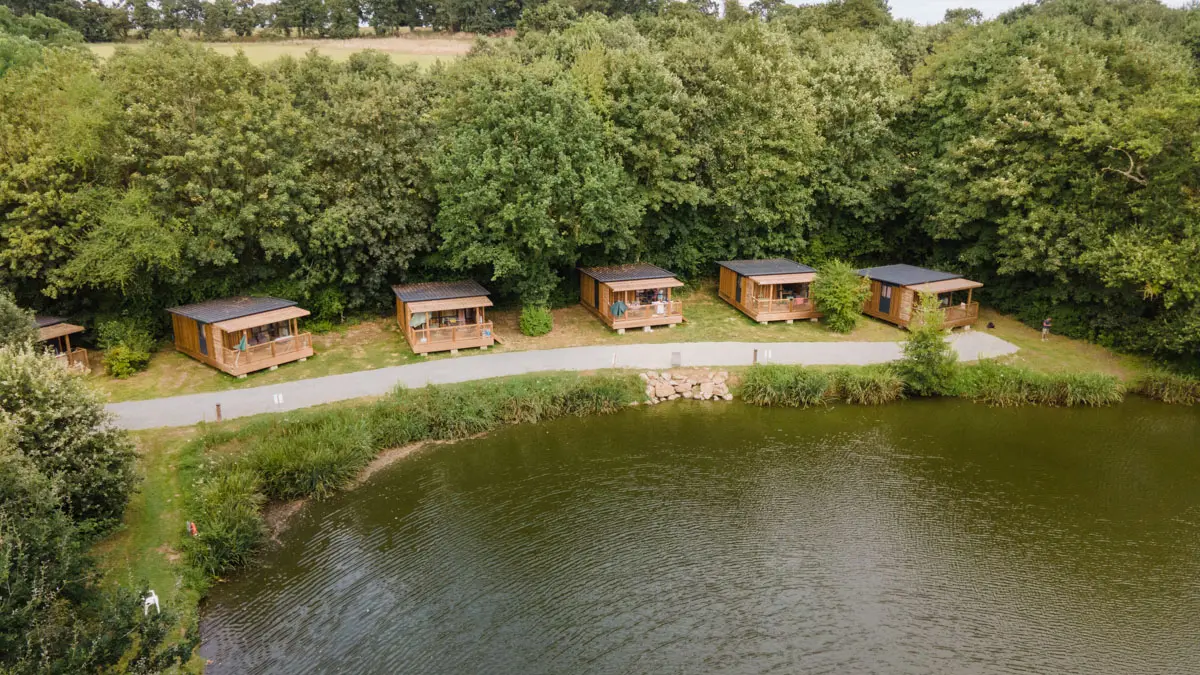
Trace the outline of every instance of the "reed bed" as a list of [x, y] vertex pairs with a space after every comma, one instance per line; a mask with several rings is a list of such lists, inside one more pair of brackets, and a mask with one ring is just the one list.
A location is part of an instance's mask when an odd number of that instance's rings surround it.
[[262, 543], [266, 532], [261, 512], [266, 501], [325, 497], [345, 487], [382, 450], [421, 441], [462, 439], [503, 426], [567, 416], [611, 413], [643, 398], [641, 382], [634, 374], [584, 377], [573, 374], [552, 374], [410, 390], [399, 389], [383, 400], [369, 404], [258, 418], [235, 431], [216, 429], [193, 441], [211, 456], [203, 480], [197, 483], [190, 511], [200, 533], [189, 540], [188, 553], [194, 566], [214, 576], [246, 564]]
[[831, 381], [828, 372], [796, 366], [774, 365], [762, 365], [750, 369], [743, 377], [739, 396], [749, 403], [760, 406], [791, 407], [802, 408], [825, 404]]
[[1170, 404], [1185, 405], [1192, 405], [1200, 403], [1200, 378], [1166, 371], [1156, 371], [1147, 374], [1140, 379], [1136, 386], [1136, 392], [1144, 396]]
[[1038, 373], [1025, 368], [983, 361], [975, 365], [961, 369], [958, 375], [956, 388], [959, 395], [984, 404], [1000, 407], [1035, 405], [1065, 407], [1088, 406], [1095, 407], [1113, 405], [1124, 401], [1125, 387], [1117, 377], [1098, 373]]

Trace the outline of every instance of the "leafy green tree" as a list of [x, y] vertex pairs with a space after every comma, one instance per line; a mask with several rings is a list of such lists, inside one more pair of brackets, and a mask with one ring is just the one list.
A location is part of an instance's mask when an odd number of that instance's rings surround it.
[[109, 526], [120, 518], [136, 480], [133, 447], [126, 433], [114, 427], [101, 397], [81, 378], [60, 367], [52, 357], [28, 348], [0, 347], [0, 410], [9, 424], [9, 440], [14, 450], [31, 460], [42, 474], [56, 477], [60, 490], [58, 500], [66, 514], [89, 530]]
[[0, 346], [6, 346], [10, 347], [34, 344], [38, 333], [35, 324], [34, 312], [20, 307], [10, 292], [0, 289]]
[[946, 331], [942, 327], [945, 318], [936, 295], [921, 293], [909, 327], [910, 334], [903, 346], [904, 357], [897, 363], [898, 371], [910, 392], [919, 396], [935, 396], [953, 393], [957, 368], [957, 354], [945, 340]]
[[438, 136], [431, 160], [434, 184], [441, 203], [434, 229], [442, 239], [440, 250], [450, 266], [459, 269], [490, 268], [492, 278], [514, 291], [527, 304], [546, 304], [553, 288], [559, 284], [558, 271], [572, 267], [589, 250], [601, 256], [630, 248], [641, 211], [630, 180], [605, 145], [604, 127], [582, 92], [557, 64], [544, 60], [526, 66], [511, 58], [465, 59], [448, 72], [446, 93], [437, 108]]
[[140, 31], [141, 37], [147, 37], [156, 29], [161, 25], [161, 17], [157, 8], [147, 0], [128, 0], [128, 7], [130, 8], [132, 24]]
[[842, 333], [849, 333], [857, 326], [864, 304], [870, 295], [870, 282], [864, 277], [860, 276], [852, 264], [831, 258], [820, 266], [811, 287], [814, 306], [823, 314], [824, 323], [832, 330]]

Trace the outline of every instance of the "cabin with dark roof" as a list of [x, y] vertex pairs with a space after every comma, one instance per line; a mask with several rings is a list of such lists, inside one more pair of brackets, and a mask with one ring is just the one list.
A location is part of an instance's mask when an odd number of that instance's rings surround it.
[[982, 287], [982, 283], [964, 278], [956, 274], [902, 264], [895, 264], [858, 270], [859, 275], [871, 280], [871, 294], [864, 305], [863, 312], [870, 316], [907, 328], [911, 322], [917, 301], [917, 293], [931, 293], [937, 295], [945, 315], [943, 327], [970, 326], [978, 319], [979, 304], [973, 301], [973, 289]]
[[58, 362], [67, 367], [86, 371], [90, 369], [87, 350], [79, 347], [72, 348], [70, 336], [84, 331], [83, 327], [69, 323], [60, 317], [46, 316], [36, 316], [35, 321], [38, 331], [38, 339], [55, 357]]
[[683, 321], [682, 302], [672, 298], [672, 289], [685, 285], [670, 272], [646, 262], [611, 266], [580, 268], [581, 304], [621, 335], [629, 328], [641, 328], [649, 332], [653, 327], [663, 325], [670, 327]]
[[396, 302], [397, 321], [413, 351], [419, 354], [449, 350], [452, 354], [463, 348], [478, 348], [485, 350], [494, 343], [493, 325], [485, 316], [486, 308], [493, 306], [487, 290], [473, 279], [450, 282], [432, 282], [393, 286]]
[[821, 316], [811, 300], [810, 285], [817, 275], [814, 268], [786, 259], [742, 260], [718, 262], [719, 268], [718, 292], [720, 297], [756, 321], [765, 324], [771, 321], [785, 321], [789, 324], [798, 319], [808, 319], [814, 321]]
[[309, 311], [298, 307], [294, 301], [271, 297], [239, 296], [174, 307], [166, 310], [171, 313], [175, 348], [180, 352], [234, 376], [243, 377], [248, 373], [264, 369], [275, 369], [278, 365], [294, 361], [304, 361], [313, 354], [311, 334], [298, 332], [298, 318], [310, 315]]

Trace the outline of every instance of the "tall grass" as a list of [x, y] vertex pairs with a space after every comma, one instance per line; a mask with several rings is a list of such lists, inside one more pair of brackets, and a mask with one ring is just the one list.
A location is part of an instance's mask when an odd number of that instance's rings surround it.
[[631, 374], [583, 377], [573, 374], [550, 374], [413, 390], [401, 389], [375, 403], [266, 417], [249, 422], [236, 431], [213, 429], [194, 442], [211, 456], [206, 478], [197, 483], [191, 511], [200, 533], [189, 541], [189, 554], [194, 565], [208, 574], [219, 574], [246, 564], [261, 544], [265, 530], [260, 509], [267, 499], [322, 498], [344, 487], [383, 449], [426, 440], [451, 440], [469, 437], [504, 425], [538, 421], [564, 416], [613, 412], [643, 397], [641, 381]]
[[833, 371], [831, 375], [831, 390], [827, 393], [831, 397], [836, 397], [848, 403], [860, 405], [881, 405], [902, 399], [905, 386], [903, 379], [892, 369], [884, 366], [876, 367], [840, 368]]
[[1200, 403], [1200, 378], [1164, 371], [1156, 371], [1147, 374], [1140, 379], [1136, 386], [1136, 391], [1140, 394], [1169, 404], [1192, 405]]
[[1125, 387], [1116, 376], [1096, 373], [1038, 373], [1025, 368], [1001, 364], [990, 361], [982, 361], [975, 365], [961, 369], [957, 377], [956, 388], [959, 395], [986, 404], [999, 407], [1009, 407], [1025, 405], [1038, 405], [1068, 407], [1081, 406], [1104, 406], [1117, 404], [1124, 400]]
[[806, 407], [824, 404], [826, 400], [826, 394], [830, 386], [830, 378], [827, 372], [795, 366], [775, 365], [761, 365], [750, 369], [743, 377], [740, 395], [747, 402], [758, 406]]

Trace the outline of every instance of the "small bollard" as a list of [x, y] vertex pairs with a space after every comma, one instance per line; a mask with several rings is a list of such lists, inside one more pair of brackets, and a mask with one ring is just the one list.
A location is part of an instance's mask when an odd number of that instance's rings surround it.
[[217, 403], [215, 406], [216, 417], [216, 421], [220, 422], [222, 419], [221, 404]]
[[681, 352], [671, 352], [671, 364], [674, 369], [682, 365]]
[[758, 362], [758, 349], [754, 349], [753, 352], [753, 357], [752, 364], [757, 364]]

